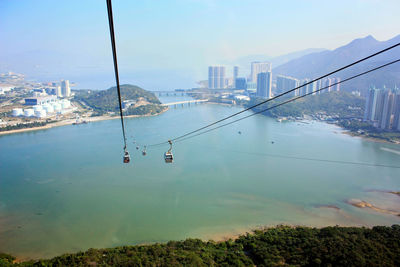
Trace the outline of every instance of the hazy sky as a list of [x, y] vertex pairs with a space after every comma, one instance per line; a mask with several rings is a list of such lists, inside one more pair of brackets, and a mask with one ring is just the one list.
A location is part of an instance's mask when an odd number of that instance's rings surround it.
[[[114, 0], [113, 4], [118, 56], [120, 64], [122, 82], [132, 82], [149, 89], [186, 87], [195, 86], [195, 80], [206, 79], [208, 65], [229, 61], [244, 56], [256, 54], [275, 56], [308, 48], [323, 48], [332, 49], [345, 44], [356, 38], [364, 37], [371, 34], [378, 40], [390, 39], [400, 33], [399, 0], [282, 0], [278, 1], [254, 0], [186, 0], [130, 1]], [[12, 70], [42, 77], [74, 79], [84, 87], [97, 86], [106, 88], [112, 85], [112, 62], [105, 0], [68, 0], [63, 1], [25, 0], [0, 0], [0, 70]]]

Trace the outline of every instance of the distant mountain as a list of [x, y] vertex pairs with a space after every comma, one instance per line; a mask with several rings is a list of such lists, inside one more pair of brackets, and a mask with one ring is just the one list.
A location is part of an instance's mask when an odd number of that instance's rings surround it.
[[[379, 41], [371, 36], [354, 40], [348, 44], [334, 50], [330, 50], [309, 54], [290, 61], [282, 65], [273, 68], [273, 74], [277, 75], [281, 74], [290, 76], [301, 79], [306, 78], [315, 78], [376, 52], [390, 46], [400, 42], [400, 35], [386, 41]], [[356, 89], [365, 93], [370, 85], [381, 86], [385, 85], [389, 87], [400, 86], [400, 64], [395, 64], [349, 82], [341, 84], [344, 90], [352, 90]], [[392, 60], [400, 58], [400, 46], [396, 48], [334, 75], [343, 79]]]
[[232, 61], [226, 62], [226, 64], [233, 65], [237, 65], [244, 69], [250, 69], [250, 66], [251, 62], [256, 61], [266, 61], [271, 62], [273, 67], [275, 67], [283, 64], [290, 61], [291, 60], [301, 57], [305, 55], [318, 52], [324, 51], [327, 49], [319, 48], [310, 48], [303, 50], [294, 52], [287, 54], [282, 55], [275, 57], [271, 57], [267, 55], [261, 55], [263, 54], [256, 55], [252, 55], [241, 57]]

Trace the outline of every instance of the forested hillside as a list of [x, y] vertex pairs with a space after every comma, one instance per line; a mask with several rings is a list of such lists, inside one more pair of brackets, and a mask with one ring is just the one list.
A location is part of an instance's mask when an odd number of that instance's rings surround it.
[[17, 264], [12, 263], [14, 258], [5, 254], [0, 254], [0, 266], [400, 266], [400, 225], [394, 225], [390, 227], [378, 226], [371, 229], [352, 227], [326, 227], [321, 229], [305, 227], [295, 227], [282, 226], [261, 230], [240, 237], [234, 241], [230, 240], [223, 242], [206, 242], [196, 239], [188, 239], [184, 241], [173, 241], [163, 244], [132, 246], [126, 246], [108, 249], [91, 249], [87, 251], [74, 254], [67, 254], [47, 260], [34, 261]]

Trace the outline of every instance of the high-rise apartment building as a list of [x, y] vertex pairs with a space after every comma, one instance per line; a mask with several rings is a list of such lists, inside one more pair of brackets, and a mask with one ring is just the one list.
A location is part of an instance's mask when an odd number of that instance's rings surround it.
[[69, 97], [71, 94], [71, 90], [69, 84], [69, 80], [61, 80], [61, 93], [63, 97]]
[[[300, 95], [304, 95], [308, 93], [308, 89], [309, 87], [308, 85], [304, 85], [306, 86], [301, 86], [303, 87], [299, 88], [298, 93]], [[304, 79], [300, 81], [300, 85], [303, 85], [311, 81], [309, 80], [311, 79], [306, 79], [308, 78]]]
[[383, 97], [383, 108], [381, 118], [379, 122], [379, 127], [382, 129], [391, 129], [392, 124], [394, 115], [394, 106], [395, 94], [390, 90], [385, 90]]
[[236, 88], [236, 79], [238, 78], [239, 72], [239, 68], [238, 66], [234, 66], [233, 69], [233, 88]]
[[257, 91], [256, 93], [258, 97], [269, 99], [273, 95], [271, 94], [272, 80], [272, 76], [271, 72], [262, 72], [257, 75]]
[[[276, 84], [276, 88], [278, 93], [280, 93], [288, 91], [293, 89], [299, 86], [299, 80], [295, 79], [296, 78], [280, 75], [277, 76]], [[294, 91], [292, 95], [297, 96], [298, 96], [300, 92], [298, 88], [297, 90]]]
[[235, 81], [235, 86], [236, 84], [235, 88], [241, 90], [245, 90], [247, 89], [247, 85], [246, 78], [236, 78]]
[[252, 62], [251, 65], [251, 82], [257, 82], [257, 76], [259, 73], [266, 72], [271, 72], [272, 68], [272, 67], [271, 63], [267, 62], [260, 62], [256, 61], [258, 62]]
[[220, 89], [225, 88], [225, 67], [223, 66], [209, 66], [208, 71], [208, 88], [211, 89]]
[[368, 93], [366, 101], [364, 117], [364, 121], [369, 121], [376, 127], [387, 130], [394, 129], [400, 130], [398, 126], [399, 126], [400, 114], [400, 91], [396, 88], [391, 90], [386, 88], [382, 89], [371, 88]]

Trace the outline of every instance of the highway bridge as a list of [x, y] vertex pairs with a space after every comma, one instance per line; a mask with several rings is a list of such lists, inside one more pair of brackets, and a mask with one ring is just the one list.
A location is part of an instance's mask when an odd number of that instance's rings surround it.
[[190, 94], [191, 95], [197, 94], [201, 94], [201, 92], [185, 91], [149, 91], [151, 92], [158, 96], [186, 96]]
[[198, 104], [203, 103], [208, 101], [208, 99], [200, 99], [198, 100], [192, 100], [182, 101], [167, 103], [161, 104], [164, 106], [172, 106], [177, 107], [179, 105], [184, 106], [185, 104], [189, 106], [192, 104]]

